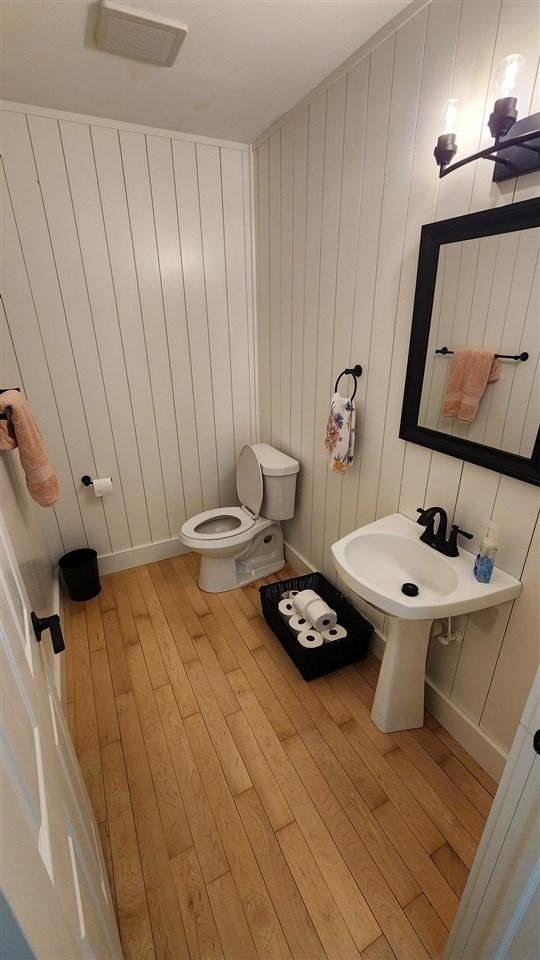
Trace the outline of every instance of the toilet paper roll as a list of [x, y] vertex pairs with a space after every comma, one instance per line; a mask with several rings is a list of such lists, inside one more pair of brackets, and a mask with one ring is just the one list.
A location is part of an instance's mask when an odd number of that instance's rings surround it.
[[287, 622], [291, 619], [290, 618], [296, 615], [296, 610], [291, 600], [284, 599], [279, 602], [278, 607], [279, 612], [282, 618]]
[[313, 628], [319, 632], [325, 631], [336, 624], [337, 620], [337, 613], [329, 607], [323, 600], [319, 598], [311, 601], [307, 604], [305, 614], [312, 624]]
[[291, 599], [291, 600], [299, 594], [301, 592], [298, 590], [290, 590], [288, 593], [289, 599]]
[[292, 617], [288, 622], [288, 625], [291, 631], [296, 634], [299, 634], [311, 628], [311, 623], [305, 618], [297, 614]]
[[319, 632], [312, 630], [306, 630], [299, 634], [297, 638], [299, 643], [306, 649], [310, 649], [322, 646], [323, 644], [323, 637]]
[[314, 600], [319, 600], [321, 599], [317, 593], [310, 589], [309, 589], [298, 592], [292, 599], [299, 615], [308, 618], [307, 611], [307, 605]]
[[105, 477], [103, 478], [98, 478], [93, 480], [93, 488], [94, 494], [96, 498], [101, 498], [106, 494], [112, 491], [112, 477]]
[[347, 636], [347, 630], [343, 627], [336, 623], [335, 625], [326, 630], [322, 632], [323, 640], [326, 644], [334, 641], [345, 639]]

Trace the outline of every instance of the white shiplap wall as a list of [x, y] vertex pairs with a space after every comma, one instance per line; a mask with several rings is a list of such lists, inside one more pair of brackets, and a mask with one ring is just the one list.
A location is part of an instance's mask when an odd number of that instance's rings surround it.
[[[3, 304], [2, 324], [3, 386], [21, 385], [34, 408], [63, 492], [54, 511], [42, 511], [54, 555], [88, 543], [104, 556], [103, 570], [179, 551], [178, 532], [184, 519], [204, 509], [235, 502], [235, 458], [243, 444], [255, 438], [255, 413], [249, 152], [246, 145], [219, 143], [11, 104], [2, 112]], [[82, 475], [113, 477], [113, 493], [98, 501], [79, 481]], [[18, 367], [20, 379], [12, 385], [7, 372]]]
[[[535, 174], [498, 185], [491, 184], [492, 165], [476, 163], [439, 182], [433, 155], [443, 104], [450, 95], [460, 97], [463, 109], [459, 138], [460, 156], [490, 142], [485, 123], [495, 96], [494, 74], [501, 58], [519, 50], [527, 61], [518, 92], [521, 115], [538, 108], [538, 5], [524, 0], [434, 0], [336, 74], [258, 141], [255, 148], [259, 363], [261, 437], [301, 459], [297, 512], [286, 531], [291, 548], [311, 565], [334, 577], [330, 544], [359, 525], [396, 510], [415, 518], [417, 505], [441, 503], [463, 527], [481, 536], [490, 517], [498, 521], [500, 534], [499, 566], [523, 580], [523, 593], [517, 602], [461, 619], [463, 646], [432, 644], [427, 673], [442, 695], [435, 700], [446, 712], [448, 725], [497, 773], [512, 739], [539, 655], [538, 550], [533, 541], [539, 507], [538, 488], [400, 440], [398, 434], [413, 302], [421, 224], [537, 195], [540, 178]], [[343, 479], [328, 472], [323, 439], [332, 384], [339, 370], [358, 362], [365, 368], [357, 390], [358, 429], [356, 462]], [[371, 609], [370, 615], [383, 630], [382, 618]]]

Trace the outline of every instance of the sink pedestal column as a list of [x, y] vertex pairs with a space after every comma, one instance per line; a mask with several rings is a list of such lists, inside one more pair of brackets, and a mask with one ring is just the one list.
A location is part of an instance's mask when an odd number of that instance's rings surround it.
[[371, 714], [372, 720], [381, 731], [387, 733], [400, 730], [422, 727], [424, 720], [424, 697], [425, 667], [430, 635], [433, 620], [406, 620], [387, 616], [387, 640]]

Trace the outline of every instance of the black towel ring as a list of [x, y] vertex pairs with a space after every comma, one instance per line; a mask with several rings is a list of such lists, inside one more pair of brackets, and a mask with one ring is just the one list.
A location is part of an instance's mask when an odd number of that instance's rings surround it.
[[362, 367], [360, 364], [356, 364], [353, 368], [345, 368], [339, 375], [336, 381], [334, 391], [336, 394], [338, 391], [338, 386], [340, 381], [343, 376], [348, 375], [352, 376], [354, 379], [354, 389], [352, 395], [349, 399], [352, 401], [356, 395], [357, 389], [357, 380], [362, 374]]

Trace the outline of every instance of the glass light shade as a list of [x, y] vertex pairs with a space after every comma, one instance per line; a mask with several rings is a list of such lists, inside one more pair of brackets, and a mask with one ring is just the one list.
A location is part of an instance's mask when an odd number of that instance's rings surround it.
[[510, 54], [500, 64], [496, 75], [495, 82], [496, 88], [500, 97], [504, 98], [513, 96], [519, 80], [525, 62], [524, 57], [520, 54]]
[[459, 100], [456, 98], [450, 98], [445, 105], [441, 117], [441, 125], [442, 123], [441, 133], [446, 134], [456, 133], [457, 129], [457, 124], [459, 113]]

